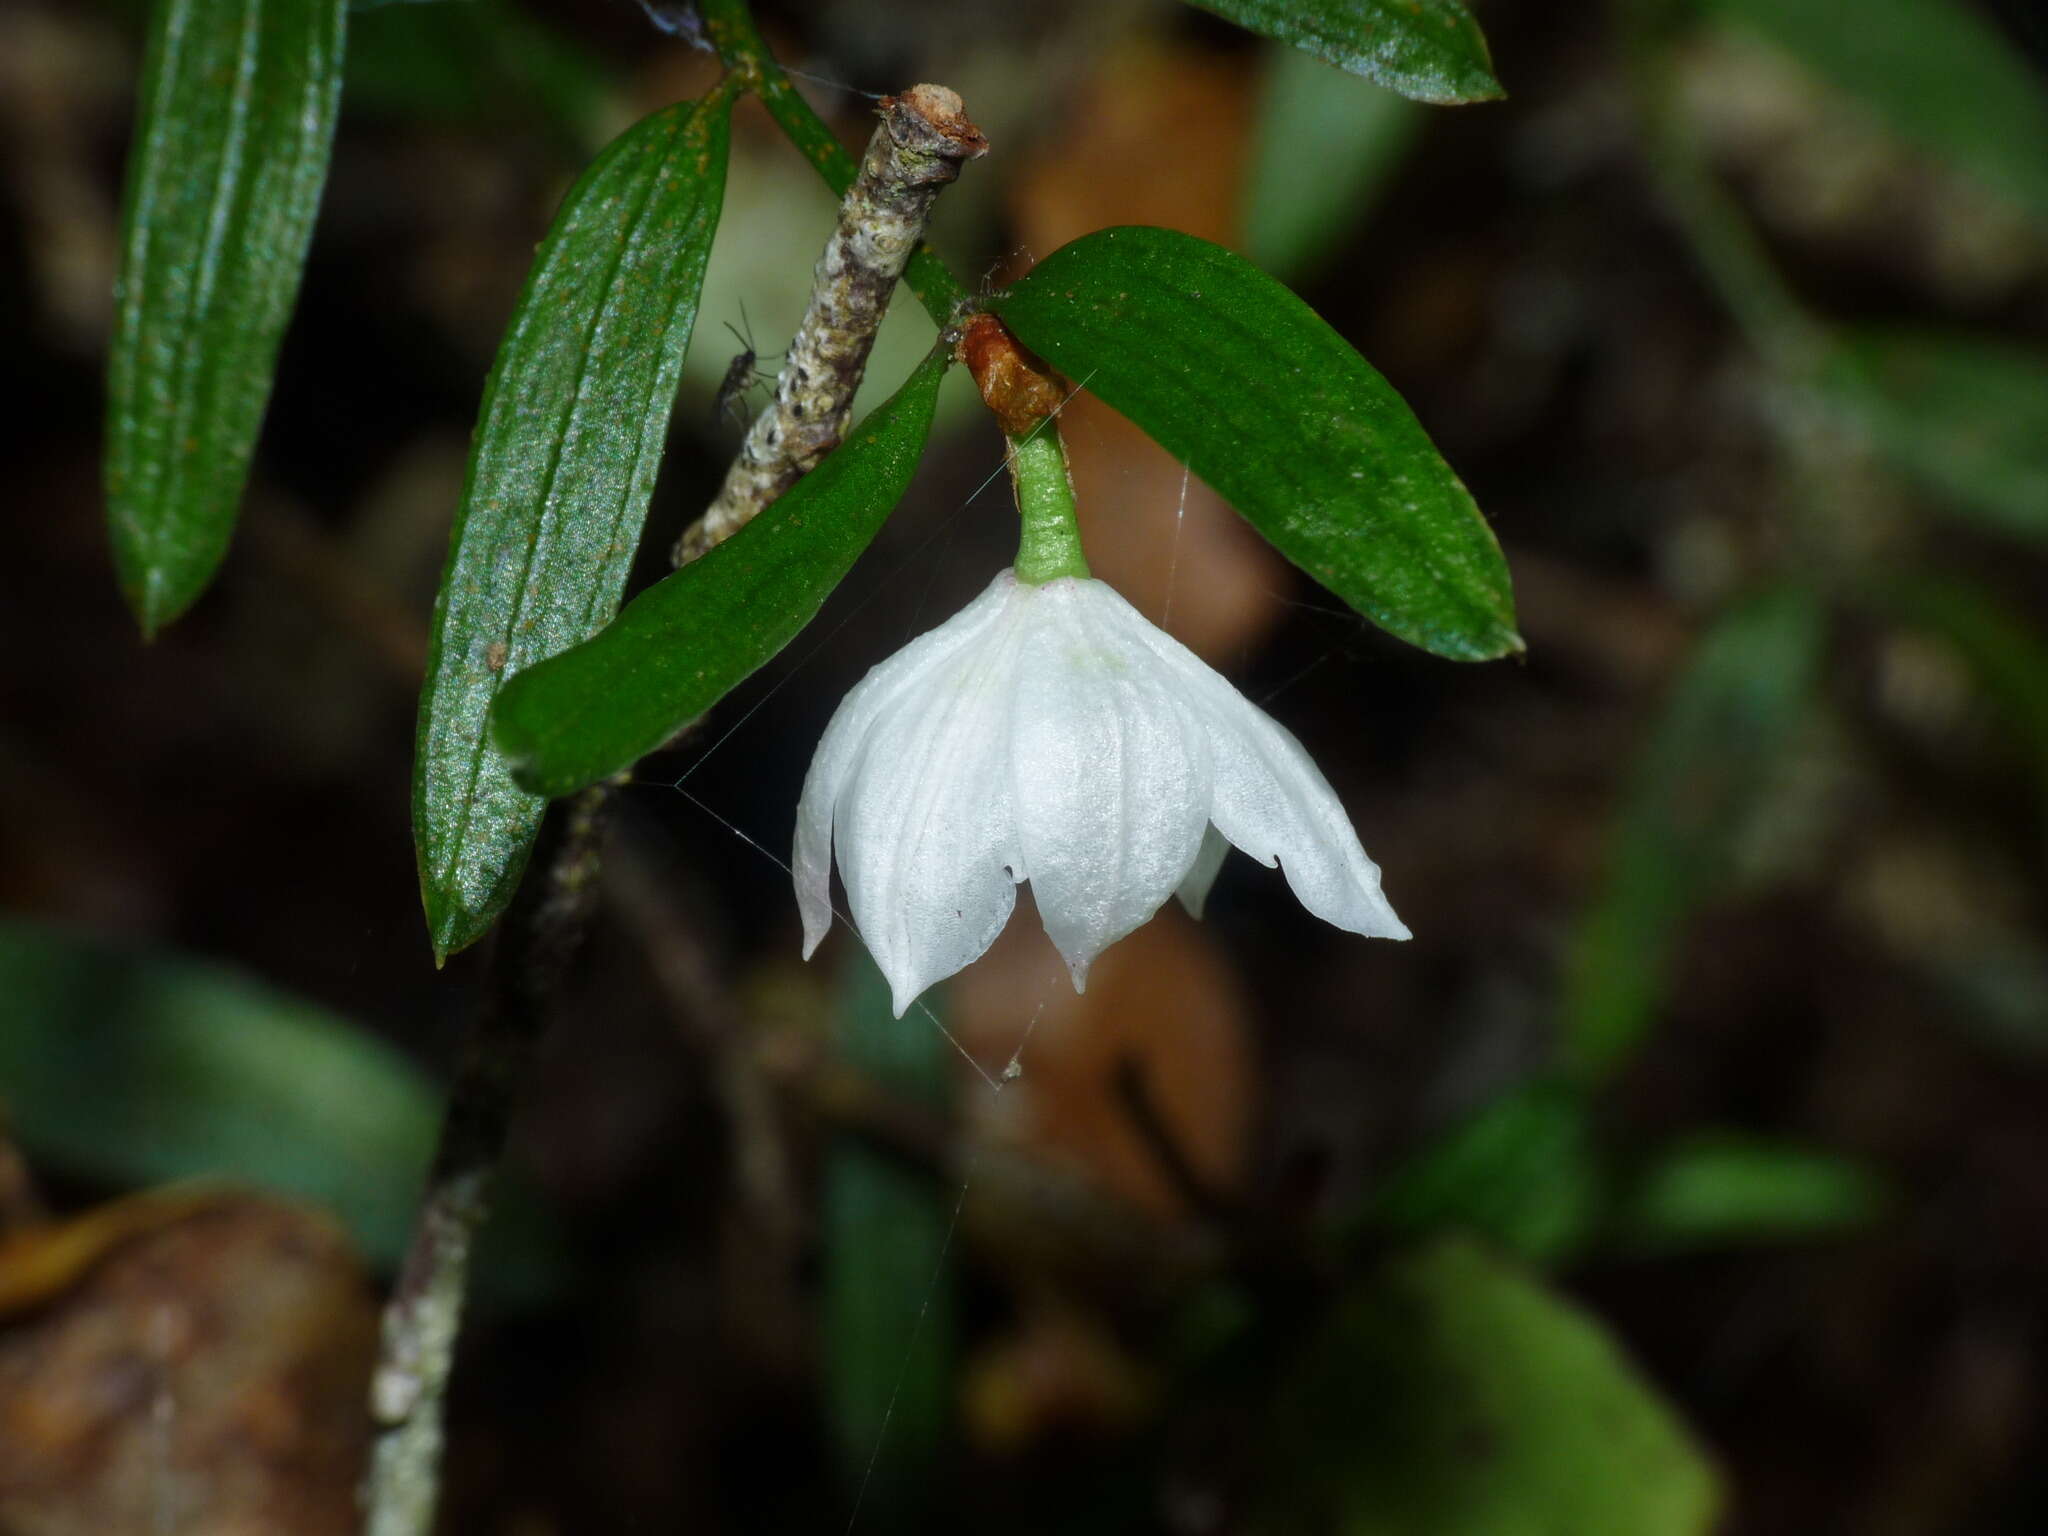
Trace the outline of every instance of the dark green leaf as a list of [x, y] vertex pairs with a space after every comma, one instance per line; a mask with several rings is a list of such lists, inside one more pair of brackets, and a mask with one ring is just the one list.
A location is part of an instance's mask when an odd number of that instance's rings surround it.
[[1812, 593], [1789, 588], [1754, 599], [1724, 616], [1698, 646], [1632, 776], [1632, 784], [1611, 844], [1605, 882], [1578, 935], [1565, 982], [1563, 1042], [1566, 1059], [1575, 1070], [1596, 1075], [1610, 1070], [1643, 1035], [1655, 1010], [1668, 956], [1685, 917], [1721, 876], [1745, 811], [1798, 724], [1817, 676], [1826, 632], [1825, 615]]
[[1933, 331], [1873, 330], [1851, 334], [1827, 381], [1866, 424], [1877, 447], [1906, 472], [1949, 499], [1956, 508], [1997, 529], [2039, 543], [2048, 543], [2048, 360], [2039, 351], [1999, 341]]
[[1683, 1427], [1598, 1324], [1516, 1269], [1468, 1242], [1450, 1240], [1396, 1260], [1349, 1298], [1302, 1352], [1268, 1420], [1272, 1466], [1260, 1532], [1333, 1531], [1355, 1536], [1707, 1536], [1722, 1500], [1714, 1473]]
[[512, 897], [545, 803], [517, 787], [487, 737], [487, 714], [501, 684], [527, 665], [581, 641], [612, 617], [638, 544], [722, 201], [729, 136], [730, 97], [723, 89], [652, 115], [613, 143], [572, 187], [536, 258], [486, 388], [465, 490], [436, 604], [415, 760], [414, 825], [424, 906], [436, 954], [443, 957], [478, 939]]
[[706, 710], [788, 644], [809, 622], [870, 541], [908, 487], [923, 450], [947, 357], [935, 352], [898, 391], [804, 479], [735, 535], [641, 594], [597, 637], [527, 672], [504, 690], [494, 711], [495, 740], [522, 784], [547, 795], [564, 795], [625, 769]]
[[1759, 1138], [1722, 1134], [1699, 1134], [1665, 1150], [1630, 1188], [1615, 1219], [1616, 1240], [1627, 1248], [1662, 1252], [1738, 1243], [1803, 1238], [1866, 1225], [1882, 1211], [1884, 1189], [1866, 1169], [1838, 1155]]
[[[1493, 74], [1486, 43], [1475, 21], [1460, 0], [1190, 0], [1197, 5], [1253, 31], [1286, 42], [1319, 59], [1415, 99], [1436, 104], [1454, 104], [1500, 98], [1505, 94]], [[1303, 144], [1298, 152], [1311, 157], [1319, 151], [1315, 144]]]
[[[954, 1419], [955, 1329], [953, 1275], [948, 1259], [956, 1194], [924, 1172], [854, 1136], [841, 1133], [828, 1145], [821, 1198], [821, 1274], [825, 1388], [842, 1476], [886, 1529], [909, 1524], [926, 1496]], [[852, 945], [838, 1015], [841, 1055], [894, 1100], [943, 1113], [950, 1083], [948, 1052], [940, 1031], [922, 1011], [894, 1018], [888, 985], [861, 945]], [[941, 1011], [943, 1000], [927, 993], [926, 1004]]]
[[1705, 0], [1711, 10], [1750, 27], [1797, 58], [1827, 82], [1862, 99], [1903, 140], [1948, 159], [2035, 216], [2048, 220], [2048, 94], [2025, 60], [1972, 5], [1960, 0], [1715, 0]]
[[1505, 1249], [1531, 1261], [1556, 1262], [1577, 1251], [1592, 1228], [1603, 1198], [1602, 1181], [1583, 1095], [1569, 1084], [1533, 1083], [1509, 1093], [1439, 1136], [1397, 1171], [1375, 1198], [1368, 1214], [1373, 1228], [1417, 1237], [1455, 1228], [1479, 1234]]
[[272, 381], [278, 348], [295, 299], [327, 167], [342, 75], [346, 10], [344, 0], [161, 0], [154, 6], [123, 212], [124, 248], [110, 357], [105, 475], [112, 543], [122, 588], [146, 635], [152, 635], [197, 600], [227, 550]]
[[36, 1155], [76, 1173], [134, 1185], [205, 1175], [230, 1175], [319, 1200], [336, 1210], [371, 1253], [388, 1258], [400, 1250], [436, 1134], [439, 1098], [418, 1070], [388, 1047], [330, 1014], [232, 972], [176, 956], [24, 923], [0, 922], [0, 1092], [11, 1131]]
[[1288, 289], [1223, 247], [1171, 230], [1125, 226], [1088, 235], [1057, 251], [993, 305], [1024, 342], [1135, 422], [1224, 496], [1286, 556], [1364, 615], [1404, 639], [1451, 659], [1484, 660], [1519, 650], [1508, 571], [1492, 534], [1466, 491], [1401, 398], [1348, 343]]

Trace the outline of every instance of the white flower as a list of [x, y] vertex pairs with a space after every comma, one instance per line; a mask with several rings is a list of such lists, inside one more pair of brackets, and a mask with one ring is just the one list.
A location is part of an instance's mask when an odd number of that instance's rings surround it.
[[855, 924], [890, 982], [899, 1017], [923, 990], [975, 961], [999, 935], [1015, 904], [1015, 884], [1030, 879], [1043, 923], [1081, 990], [1090, 964], [1110, 944], [1144, 924], [1175, 891], [1197, 917], [1230, 843], [1270, 867], [1278, 862], [1303, 906], [1334, 925], [1366, 936], [1409, 938], [1332, 789], [1296, 739], [1179, 643], [1149, 623], [1102, 581], [1069, 577], [1028, 586], [1006, 570], [964, 611], [874, 668], [840, 705], [813, 759], [800, 800], [793, 866], [808, 959], [829, 930], [834, 841]]

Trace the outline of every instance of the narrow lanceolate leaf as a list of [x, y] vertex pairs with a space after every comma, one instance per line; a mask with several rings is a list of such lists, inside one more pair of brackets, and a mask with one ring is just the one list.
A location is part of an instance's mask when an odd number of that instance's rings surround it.
[[2048, 86], [1971, 0], [1710, 0], [1710, 11], [1753, 29], [1800, 60], [1823, 80], [1855, 96], [1905, 142], [1942, 157], [2037, 218], [2048, 222]]
[[1085, 236], [1056, 252], [993, 305], [1026, 344], [1130, 418], [1229, 500], [1281, 552], [1361, 613], [1399, 637], [1452, 660], [1483, 660], [1518, 651], [1509, 575], [1497, 543], [1470, 496], [1398, 394], [1351, 346], [1294, 294], [1233, 252], [1167, 229], [1125, 226]]
[[1487, 46], [1476, 22], [1460, 0], [1190, 0], [1195, 4], [1246, 28], [1287, 43], [1315, 57], [1417, 100], [1438, 104], [1456, 104], [1501, 98], [1505, 93], [1494, 76]]
[[1615, 1221], [1615, 1243], [1628, 1250], [1667, 1253], [1748, 1243], [1808, 1239], [1867, 1225], [1885, 1209], [1887, 1191], [1875, 1175], [1857, 1162], [1822, 1149], [1722, 1131], [1696, 1134], [1663, 1150], [1622, 1197]]
[[517, 787], [487, 737], [488, 710], [501, 684], [528, 664], [581, 641], [613, 616], [641, 533], [724, 193], [731, 97], [721, 88], [696, 104], [682, 103], [647, 118], [607, 148], [571, 189], [538, 254], [488, 382], [437, 604], [419, 720], [414, 789], [414, 827], [423, 899], [436, 954], [444, 957], [480, 937], [511, 897], [525, 863], [545, 802]]
[[[957, 1284], [949, 1255], [956, 1190], [864, 1139], [843, 1131], [825, 1143], [820, 1196], [820, 1363], [834, 1449], [846, 1487], [861, 1491], [863, 1506], [884, 1530], [912, 1524], [925, 1502], [956, 1415]], [[899, 1102], [944, 1114], [951, 1076], [945, 1036], [921, 1013], [895, 1018], [888, 982], [863, 949], [850, 945], [835, 1011], [842, 1059]], [[937, 993], [927, 993], [927, 1004], [943, 1013], [945, 1004]]]
[[105, 475], [114, 556], [123, 591], [147, 636], [183, 612], [203, 591], [227, 549], [272, 380], [277, 351], [296, 294], [329, 157], [343, 64], [346, 0], [156, 0], [124, 204], [124, 246], [110, 359]]
[[1753, 599], [1722, 617], [1700, 643], [1635, 769], [1626, 804], [1614, 830], [1605, 882], [1577, 936], [1565, 981], [1563, 1047], [1570, 1068], [1587, 1078], [1611, 1072], [1640, 1040], [1654, 1018], [1669, 957], [1687, 916], [1721, 884], [1746, 814], [1804, 718], [1818, 677], [1827, 632], [1825, 611], [1813, 592], [1789, 587]]
[[1967, 334], [1886, 328], [1851, 332], [1826, 377], [1827, 387], [1864, 421], [1876, 446], [1901, 469], [1941, 496], [1946, 506], [1985, 525], [2036, 543], [2048, 543], [2048, 358], [2040, 350]]
[[896, 393], [804, 479], [736, 534], [644, 592], [595, 638], [528, 671], [504, 689], [493, 712], [497, 745], [525, 787], [546, 795], [564, 795], [624, 769], [711, 706], [782, 649], [802, 630], [875, 535], [910, 483], [925, 444], [947, 358], [935, 352]]

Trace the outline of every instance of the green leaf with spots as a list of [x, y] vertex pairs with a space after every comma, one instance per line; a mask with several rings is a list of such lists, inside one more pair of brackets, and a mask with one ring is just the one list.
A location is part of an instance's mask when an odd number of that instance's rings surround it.
[[1509, 575], [1498, 545], [1472, 499], [1400, 396], [1342, 337], [1287, 288], [1223, 247], [1176, 231], [1136, 226], [1097, 231], [1056, 251], [992, 305], [1026, 344], [1135, 422], [1220, 493], [1288, 558], [1369, 619], [1401, 638], [1452, 660], [1484, 660], [1519, 651]]
[[414, 828], [422, 896], [435, 953], [442, 958], [478, 939], [512, 897], [546, 802], [517, 786], [487, 736], [488, 710], [500, 687], [525, 666], [580, 642], [613, 616], [638, 545], [724, 194], [731, 95], [722, 87], [697, 103], [679, 103], [642, 121], [605, 150], [570, 190], [536, 258], [485, 390], [464, 493], [437, 599], [419, 717], [414, 784]]
[[1505, 94], [1495, 77], [1485, 40], [1468, 9], [1458, 0], [1190, 0], [1194, 4], [1263, 35], [1283, 41], [1319, 59], [1417, 100], [1435, 104], [1457, 104], [1500, 98]]
[[540, 794], [564, 795], [625, 769], [712, 705], [781, 650], [805, 627], [871, 540], [910, 484], [923, 450], [948, 357], [937, 351], [843, 443], [793, 488], [731, 537], [638, 596], [609, 627], [584, 644], [533, 668], [504, 689], [494, 712], [496, 743], [523, 785]]
[[209, 584], [229, 545], [272, 382], [279, 345], [296, 296], [328, 164], [343, 69], [345, 0], [160, 0], [153, 9], [123, 212], [123, 248], [109, 361], [105, 477], [113, 555], [123, 592], [147, 637], [184, 612]]

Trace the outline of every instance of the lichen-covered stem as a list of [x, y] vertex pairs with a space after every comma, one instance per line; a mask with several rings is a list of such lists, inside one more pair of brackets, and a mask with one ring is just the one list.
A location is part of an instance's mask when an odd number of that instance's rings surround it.
[[471, 1253], [483, 1223], [510, 1121], [513, 1100], [588, 924], [596, 900], [600, 849], [610, 798], [609, 786], [595, 786], [557, 808], [536, 857], [544, 875], [526, 880], [495, 941], [486, 995], [468, 1031], [409, 1248], [385, 1312], [380, 1353], [372, 1380], [370, 1408], [379, 1429], [363, 1491], [364, 1536], [427, 1536], [433, 1525], [443, 1441], [443, 1403], [461, 1324]]
[[1071, 477], [1056, 420], [1048, 418], [1026, 434], [1009, 437], [1008, 461], [1021, 517], [1020, 548], [1013, 568], [1017, 581], [1036, 586], [1061, 577], [1086, 577], [1090, 574], [1080, 542]]
[[842, 202], [838, 223], [817, 264], [809, 307], [785, 355], [774, 398], [757, 418], [716, 499], [676, 545], [675, 563], [685, 564], [735, 532], [818, 463], [843, 437], [877, 329], [906, 262], [920, 239], [939, 191], [958, 177], [963, 162], [986, 152], [987, 142], [965, 115], [959, 96], [942, 86], [920, 85], [884, 102], [880, 123], [865, 152], [859, 173]]

